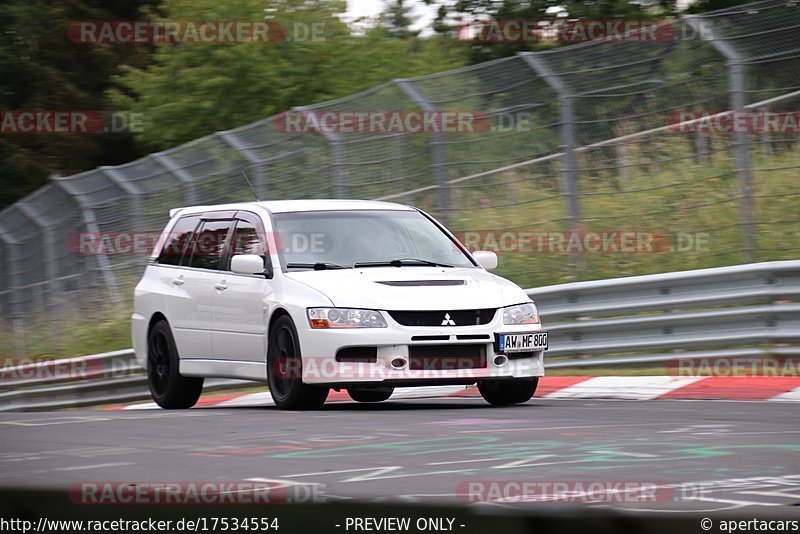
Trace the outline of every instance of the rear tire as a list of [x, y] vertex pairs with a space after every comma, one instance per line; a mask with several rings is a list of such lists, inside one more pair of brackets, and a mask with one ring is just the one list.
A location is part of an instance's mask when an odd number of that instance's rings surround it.
[[153, 399], [160, 407], [167, 409], [186, 409], [195, 405], [202, 392], [204, 379], [183, 377], [179, 373], [179, 358], [177, 348], [167, 320], [160, 320], [151, 329], [148, 335], [147, 375], [150, 392]]
[[348, 388], [347, 391], [349, 395], [354, 401], [366, 403], [371, 402], [381, 402], [389, 399], [393, 393], [394, 388]]
[[496, 380], [478, 381], [478, 387], [479, 391], [484, 399], [490, 404], [496, 406], [504, 406], [524, 403], [531, 399], [537, 389], [539, 377], [532, 378], [505, 380]]
[[284, 315], [276, 320], [270, 332], [267, 358], [269, 391], [278, 409], [289, 410], [312, 410], [321, 408], [329, 394], [329, 388], [310, 385], [302, 383], [302, 359], [296, 330], [290, 317]]

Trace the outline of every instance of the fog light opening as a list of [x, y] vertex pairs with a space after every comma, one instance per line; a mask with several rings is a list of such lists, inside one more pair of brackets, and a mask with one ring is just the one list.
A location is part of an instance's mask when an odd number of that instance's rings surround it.
[[391, 361], [391, 366], [396, 369], [401, 369], [405, 367], [407, 363], [405, 359], [401, 358], [396, 358]]
[[497, 355], [493, 360], [494, 365], [498, 367], [502, 367], [508, 363], [508, 358], [504, 355]]

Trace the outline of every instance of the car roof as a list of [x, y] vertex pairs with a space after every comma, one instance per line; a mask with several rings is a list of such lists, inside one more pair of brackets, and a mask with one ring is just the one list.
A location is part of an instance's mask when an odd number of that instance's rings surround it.
[[315, 199], [311, 200], [290, 200], [268, 201], [255, 203], [274, 213], [313, 211], [356, 210], [388, 210], [411, 211], [415, 209], [401, 204], [380, 201], [358, 200], [330, 199]]
[[174, 217], [178, 212], [184, 213], [192, 213], [215, 210], [251, 209], [255, 207], [260, 207], [271, 213], [283, 213], [313, 211], [335, 211], [370, 210], [415, 211], [415, 208], [400, 204], [380, 201], [333, 199], [310, 199], [308, 200], [285, 200], [245, 202], [213, 205], [189, 206], [170, 210], [170, 216]]

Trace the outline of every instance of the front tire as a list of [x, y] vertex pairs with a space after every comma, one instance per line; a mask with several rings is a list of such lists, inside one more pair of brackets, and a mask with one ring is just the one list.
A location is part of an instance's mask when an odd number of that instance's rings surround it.
[[538, 385], [538, 377], [531, 378], [506, 380], [494, 380], [478, 381], [478, 387], [479, 391], [484, 399], [490, 404], [496, 406], [504, 406], [524, 403], [528, 401], [533, 397]]
[[269, 391], [278, 409], [291, 410], [309, 410], [318, 409], [324, 404], [329, 392], [329, 388], [307, 385], [302, 382], [302, 359], [296, 330], [290, 317], [284, 315], [276, 320], [270, 332], [267, 358]]
[[389, 399], [393, 393], [394, 388], [365, 388], [361, 389], [357, 388], [348, 388], [347, 391], [349, 395], [354, 401], [366, 403], [371, 402], [381, 402]]
[[148, 335], [147, 373], [148, 384], [152, 398], [161, 407], [167, 409], [186, 409], [195, 405], [202, 392], [204, 379], [182, 377], [179, 373], [179, 358], [176, 345], [167, 320], [160, 320], [151, 329]]

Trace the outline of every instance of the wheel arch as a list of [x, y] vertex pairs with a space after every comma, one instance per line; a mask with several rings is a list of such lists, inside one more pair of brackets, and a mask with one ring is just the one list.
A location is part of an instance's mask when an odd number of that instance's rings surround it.
[[[287, 317], [294, 327], [295, 332], [297, 328], [294, 319], [286, 308], [282, 306], [278, 306], [273, 311], [270, 317], [267, 329], [265, 342], [264, 361], [266, 368], [268, 380], [270, 375], [269, 362], [270, 340], [272, 335], [273, 329], [276, 322], [283, 317]], [[297, 338], [296, 341], [299, 345], [301, 339]], [[300, 352], [302, 355], [302, 348]]]
[[282, 307], [277, 307], [271, 314], [267, 330], [267, 335], [269, 336], [275, 323], [279, 318], [283, 316], [287, 316], [294, 322], [290, 314], [286, 308]]
[[163, 319], [169, 326], [169, 322], [164, 314], [158, 311], [153, 313], [150, 319], [148, 324], [147, 331], [149, 337], [150, 332], [155, 324]]

